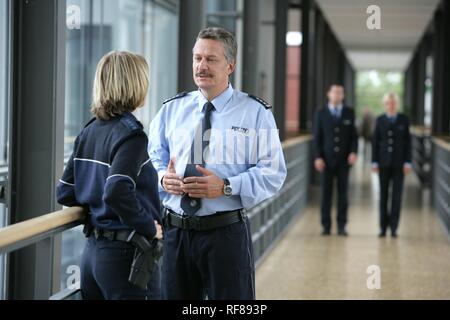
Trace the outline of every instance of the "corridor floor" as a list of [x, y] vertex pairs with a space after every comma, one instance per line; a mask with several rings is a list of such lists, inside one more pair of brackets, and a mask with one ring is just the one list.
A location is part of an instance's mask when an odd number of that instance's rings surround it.
[[[294, 220], [285, 235], [257, 268], [256, 279], [257, 299], [450, 299], [450, 240], [436, 213], [430, 207], [430, 191], [420, 187], [417, 177], [412, 173], [406, 178], [403, 205], [397, 239], [390, 238], [390, 233], [386, 238], [378, 239], [378, 177], [370, 172], [370, 164], [360, 161], [352, 171], [349, 194], [350, 203], [347, 229], [350, 235], [346, 238], [336, 236], [335, 227], [331, 236], [326, 237], [320, 236], [319, 201], [317, 190], [313, 190], [312, 206]], [[375, 284], [372, 271], [367, 274], [367, 268], [374, 265], [379, 267], [381, 280], [379, 289], [369, 289], [367, 283], [370, 276], [370, 284]], [[335, 225], [335, 212], [332, 212], [333, 221]]]

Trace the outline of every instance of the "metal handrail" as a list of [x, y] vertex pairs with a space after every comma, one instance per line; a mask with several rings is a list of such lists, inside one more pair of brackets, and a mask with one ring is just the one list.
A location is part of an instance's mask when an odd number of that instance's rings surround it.
[[14, 251], [59, 233], [65, 230], [73, 228], [81, 223], [86, 213], [84, 209], [80, 207], [73, 207], [47, 214], [42, 216], [8, 226], [0, 229], [0, 254], [4, 254], [9, 252]]
[[430, 137], [432, 133], [432, 129], [428, 127], [422, 126], [411, 126], [410, 129], [411, 134], [412, 134], [419, 137]]
[[285, 149], [286, 149], [304, 142], [311, 141], [312, 139], [312, 135], [308, 134], [307, 134], [291, 138], [286, 140], [282, 142], [282, 148]]
[[441, 136], [433, 136], [433, 138], [432, 139], [435, 144], [448, 151], [450, 151], [450, 137], [446, 136], [445, 137]]
[[1, 164], [0, 165], [0, 176], [6, 176], [8, 173], [8, 165], [7, 163], [3, 163]]

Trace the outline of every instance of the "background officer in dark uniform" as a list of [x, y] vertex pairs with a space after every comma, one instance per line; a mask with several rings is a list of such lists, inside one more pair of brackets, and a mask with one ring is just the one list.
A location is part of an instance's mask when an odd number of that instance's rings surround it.
[[347, 195], [349, 168], [356, 163], [357, 159], [358, 138], [355, 123], [355, 115], [352, 109], [342, 104], [344, 97], [344, 88], [339, 85], [332, 85], [328, 92], [328, 104], [323, 108], [317, 111], [315, 116], [314, 133], [315, 155], [315, 160], [314, 164], [317, 171], [321, 172], [321, 221], [323, 228], [322, 235], [329, 235], [331, 230], [331, 204], [334, 178], [337, 178], [337, 190], [338, 194], [337, 201], [337, 218], [338, 234], [344, 236], [348, 235], [345, 228], [347, 221], [347, 212], [348, 204]]
[[[392, 237], [396, 237], [400, 214], [401, 202], [404, 178], [404, 174], [411, 172], [411, 138], [409, 130], [409, 121], [406, 115], [397, 112], [398, 98], [396, 94], [390, 93], [384, 96], [383, 101], [387, 112], [377, 118], [373, 139], [372, 166], [374, 172], [379, 172], [380, 188], [380, 237], [385, 237], [388, 226], [391, 230]], [[392, 184], [391, 206], [388, 210], [389, 189]]]
[[148, 140], [141, 124], [132, 113], [135, 109], [143, 106], [148, 89], [148, 65], [143, 57], [127, 52], [111, 52], [103, 57], [98, 65], [94, 83], [94, 99], [92, 109], [95, 118], [89, 122], [76, 139], [74, 149], [57, 189], [57, 198], [59, 203], [66, 206], [80, 206], [87, 207], [89, 211], [87, 226], [93, 226], [88, 233], [89, 238], [82, 256], [81, 269], [81, 291], [83, 299], [160, 299], [160, 277], [158, 267], [152, 274], [145, 290], [131, 284], [128, 280], [133, 259], [136, 248], [127, 240], [136, 233], [150, 240], [156, 237], [161, 240], [162, 236], [157, 174], [149, 158], [147, 151]]

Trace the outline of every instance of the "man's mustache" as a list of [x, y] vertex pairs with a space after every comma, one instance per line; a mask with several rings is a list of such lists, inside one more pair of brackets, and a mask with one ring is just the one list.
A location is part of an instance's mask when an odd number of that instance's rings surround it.
[[208, 77], [212, 78], [213, 76], [211, 74], [207, 73], [196, 73], [196, 77]]

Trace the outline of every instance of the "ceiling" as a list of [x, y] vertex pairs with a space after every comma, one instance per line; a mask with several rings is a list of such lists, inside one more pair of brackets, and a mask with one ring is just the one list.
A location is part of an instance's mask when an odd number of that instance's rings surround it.
[[[331, 27], [346, 52], [348, 58], [356, 70], [365, 70], [370, 69], [403, 71], [407, 66], [415, 48], [432, 18], [439, 0], [317, 0], [318, 4]], [[381, 14], [381, 30], [369, 30], [366, 24], [367, 19], [371, 14], [366, 13], [369, 4], [379, 6]]]

